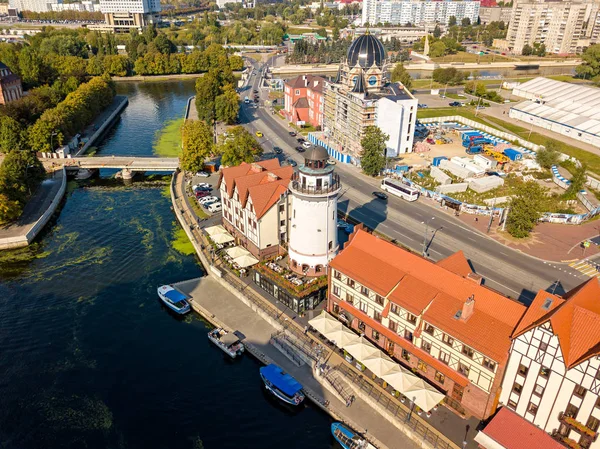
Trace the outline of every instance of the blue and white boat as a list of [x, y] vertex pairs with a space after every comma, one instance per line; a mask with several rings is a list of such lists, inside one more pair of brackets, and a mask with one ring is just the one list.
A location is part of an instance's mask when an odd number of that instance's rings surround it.
[[164, 285], [158, 288], [158, 294], [163, 303], [170, 309], [174, 312], [180, 315], [183, 315], [191, 311], [190, 305], [187, 301], [188, 297], [173, 287], [169, 285]]
[[345, 449], [377, 449], [363, 438], [342, 424], [338, 422], [331, 424], [331, 431], [334, 437], [339, 444]]
[[260, 368], [260, 375], [265, 385], [266, 389], [279, 399], [288, 404], [296, 406], [302, 403], [305, 398], [302, 385], [294, 378], [290, 375], [286, 373], [278, 366], [274, 364], [271, 364]]

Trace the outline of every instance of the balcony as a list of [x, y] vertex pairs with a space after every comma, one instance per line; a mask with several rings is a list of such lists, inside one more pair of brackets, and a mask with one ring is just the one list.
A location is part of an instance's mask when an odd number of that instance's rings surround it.
[[[574, 430], [582, 436], [578, 446], [583, 447], [590, 447], [592, 443], [596, 441], [598, 437], [598, 432], [593, 430], [577, 420], [573, 417], [569, 416], [562, 412], [559, 415], [559, 421], [561, 424], [561, 430], [554, 435], [556, 439], [564, 442], [570, 430]], [[588, 444], [583, 443], [584, 440]]]
[[328, 184], [326, 183], [321, 186], [311, 186], [303, 185], [301, 181], [301, 177], [296, 173], [292, 176], [291, 187], [292, 190], [302, 194], [312, 195], [319, 196], [325, 196], [331, 193], [333, 193], [341, 189], [341, 184], [340, 179], [338, 174], [333, 174], [331, 178], [332, 183]]

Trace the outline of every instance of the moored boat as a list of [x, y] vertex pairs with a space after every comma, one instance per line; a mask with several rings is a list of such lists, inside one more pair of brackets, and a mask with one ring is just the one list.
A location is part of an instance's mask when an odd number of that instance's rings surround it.
[[296, 406], [302, 403], [305, 398], [302, 385], [294, 378], [290, 375], [286, 373], [278, 366], [274, 364], [270, 364], [260, 368], [260, 375], [265, 385], [266, 389], [279, 399], [288, 404]]
[[376, 448], [372, 445], [365, 439], [339, 422], [331, 424], [331, 431], [334, 437], [339, 444], [345, 449], [374, 449]]
[[233, 333], [230, 333], [221, 328], [217, 328], [210, 331], [208, 335], [209, 340], [213, 343], [232, 358], [242, 355], [245, 349], [239, 338]]
[[173, 287], [169, 285], [164, 285], [159, 287], [157, 291], [160, 299], [169, 309], [178, 314], [182, 315], [187, 313], [191, 310], [188, 300], [187, 302], [188, 297]]
[[77, 172], [75, 178], [77, 180], [85, 180], [90, 178], [94, 173], [94, 171], [89, 169], [84, 168], [80, 168]]

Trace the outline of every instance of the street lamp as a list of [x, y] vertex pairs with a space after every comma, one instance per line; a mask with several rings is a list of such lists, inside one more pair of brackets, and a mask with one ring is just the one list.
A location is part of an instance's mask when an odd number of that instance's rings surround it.
[[422, 256], [425, 257], [427, 256], [426, 247], [427, 249], [427, 238], [428, 232], [429, 222], [434, 220], [435, 218], [436, 217], [431, 217], [433, 218], [429, 219], [425, 222], [421, 222], [422, 224], [426, 224], [423, 240], [422, 251]]
[[53, 137], [57, 135], [58, 133], [56, 131], [52, 131], [51, 136], [51, 149], [49, 150], [54, 151], [53, 142]]
[[410, 422], [412, 415], [415, 406], [416, 396], [413, 396], [411, 403], [411, 407], [410, 408], [409, 413], [407, 416], [407, 422]]
[[31, 190], [30, 185], [27, 179], [28, 169], [31, 168], [35, 167], [34, 165], [30, 164], [26, 166], [25, 173], [25, 183], [26, 183], [28, 188], [29, 196], [31, 196]]

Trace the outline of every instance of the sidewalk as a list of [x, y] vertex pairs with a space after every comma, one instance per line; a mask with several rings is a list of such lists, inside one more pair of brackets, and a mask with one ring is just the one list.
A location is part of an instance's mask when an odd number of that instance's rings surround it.
[[[478, 446], [472, 441], [479, 421], [475, 419], [465, 420], [441, 405], [438, 410], [425, 420], [419, 417], [414, 417], [414, 425], [419, 426], [416, 430], [419, 437], [430, 442], [433, 440], [440, 447], [450, 447], [456, 449], [461, 446], [465, 435], [465, 428], [469, 427], [467, 448], [473, 449]], [[243, 292], [248, 299], [258, 304], [261, 310], [268, 310], [271, 317], [276, 317], [282, 326], [287, 326], [302, 338], [308, 338], [326, 347], [328, 342], [318, 340], [314, 335], [302, 336], [302, 332], [307, 321], [315, 312], [310, 312], [305, 317], [299, 317], [291, 310], [276, 301], [252, 283], [249, 277], [241, 279], [228, 272], [226, 268], [217, 259], [213, 265], [223, 273], [223, 277], [236, 289]], [[387, 403], [385, 409], [388, 413], [391, 407], [397, 411], [394, 418], [381, 420], [381, 416], [373, 422], [386, 425], [384, 434], [372, 433], [387, 446], [385, 434], [403, 435], [398, 428], [404, 425], [402, 419], [408, 412], [408, 408], [398, 400], [392, 397], [389, 391], [384, 390], [373, 380], [362, 375], [361, 381], [369, 383], [372, 391], [379, 391], [379, 397]], [[197, 223], [197, 218], [186, 200], [178, 204], [183, 209], [186, 226], [190, 223]], [[190, 232], [202, 248], [207, 247], [208, 243], [199, 229], [194, 229]], [[179, 173], [175, 185], [178, 198], [184, 197], [183, 176]], [[327, 365], [348, 364], [334, 349], [331, 353], [331, 361]], [[367, 423], [362, 417], [365, 412], [361, 412], [358, 416], [351, 418], [370, 430], [376, 428], [372, 425]], [[362, 408], [356, 406], [361, 403], [359, 399], [345, 411]], [[233, 323], [232, 329], [240, 327], [246, 322], [242, 321]], [[371, 405], [364, 405], [370, 414], [375, 413]], [[217, 295], [209, 295], [219, 302], [224, 300]], [[452, 447], [443, 442], [446, 438], [454, 443]], [[295, 366], [288, 359], [287, 363], [294, 368], [290, 368], [290, 372], [294, 372]], [[229, 319], [233, 321], [232, 312], [224, 313]], [[398, 447], [397, 444], [391, 444], [390, 448]], [[211, 258], [211, 254], [207, 254], [206, 259]], [[360, 384], [354, 387], [360, 389]]]

